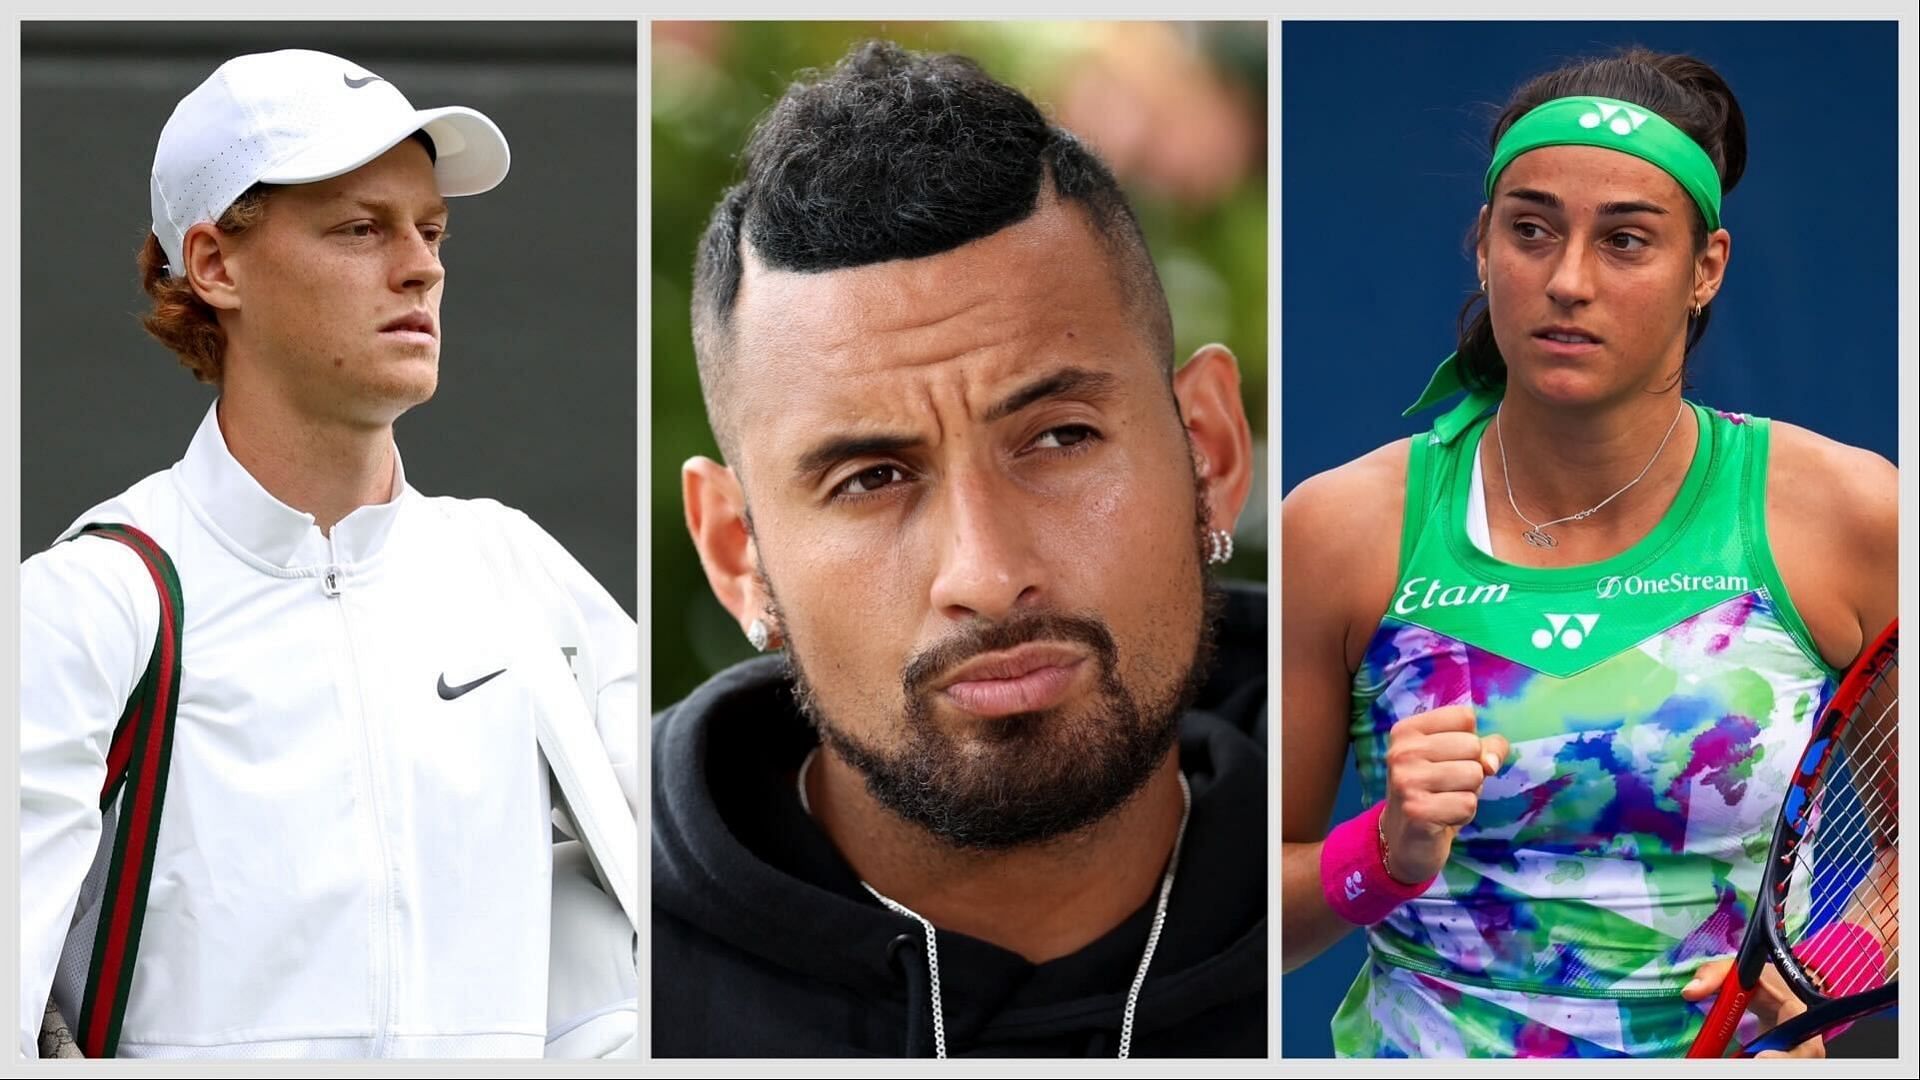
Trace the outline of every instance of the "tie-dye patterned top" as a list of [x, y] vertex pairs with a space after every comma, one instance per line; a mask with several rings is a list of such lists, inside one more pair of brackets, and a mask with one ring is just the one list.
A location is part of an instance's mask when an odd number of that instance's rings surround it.
[[1342, 1055], [1655, 1055], [1684, 1053], [1704, 1013], [1678, 996], [1701, 963], [1736, 951], [1787, 780], [1816, 714], [1837, 683], [1788, 599], [1767, 545], [1764, 512], [1768, 422], [1694, 406], [1701, 438], [1684, 483], [1661, 524], [1626, 552], [1600, 563], [1551, 570], [1507, 565], [1470, 544], [1463, 520], [1483, 419], [1451, 442], [1418, 436], [1411, 451], [1399, 584], [1353, 682], [1350, 732], [1366, 800], [1384, 799], [1387, 734], [1403, 717], [1453, 704], [1474, 705], [1481, 734], [1503, 733], [1514, 747], [1504, 768], [1484, 784], [1476, 819], [1462, 830], [1435, 885], [1370, 931], [1370, 960], [1334, 1020], [1335, 1045]]

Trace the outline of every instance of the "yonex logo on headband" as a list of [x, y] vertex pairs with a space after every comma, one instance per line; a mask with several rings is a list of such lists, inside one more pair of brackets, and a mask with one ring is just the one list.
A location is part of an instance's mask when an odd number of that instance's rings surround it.
[[1648, 114], [1627, 106], [1595, 100], [1594, 105], [1598, 111], [1586, 113], [1579, 117], [1578, 122], [1582, 127], [1592, 129], [1604, 123], [1616, 134], [1624, 136], [1638, 130], [1648, 119]]
[[1484, 181], [1484, 195], [1491, 201], [1498, 176], [1517, 156], [1542, 147], [1570, 145], [1590, 145], [1637, 156], [1668, 172], [1695, 202], [1709, 230], [1720, 228], [1721, 179], [1711, 157], [1693, 138], [1653, 110], [1631, 102], [1599, 97], [1564, 97], [1543, 103], [1515, 121], [1500, 138]]

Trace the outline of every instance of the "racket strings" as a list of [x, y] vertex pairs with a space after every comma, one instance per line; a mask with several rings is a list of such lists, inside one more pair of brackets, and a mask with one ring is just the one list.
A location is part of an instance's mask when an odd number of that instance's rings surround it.
[[1897, 663], [1878, 670], [1835, 743], [1830, 760], [1812, 788], [1800, 839], [1787, 856], [1792, 862], [1786, 888], [1774, 898], [1775, 916], [1788, 931], [1794, 955], [1814, 983], [1833, 996], [1857, 993], [1888, 982], [1898, 967], [1898, 840]]

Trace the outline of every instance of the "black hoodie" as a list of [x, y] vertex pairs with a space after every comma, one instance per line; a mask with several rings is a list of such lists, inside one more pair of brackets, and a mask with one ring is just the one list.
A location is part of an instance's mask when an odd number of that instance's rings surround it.
[[[655, 717], [652, 731], [653, 1056], [930, 1056], [934, 1046], [928, 960], [920, 925], [877, 904], [798, 802], [794, 774], [816, 737], [798, 712], [779, 657], [764, 657], [731, 667]], [[1137, 1004], [1131, 1047], [1133, 1056], [1263, 1056], [1267, 1055], [1266, 594], [1261, 587], [1231, 586], [1210, 682], [1180, 726], [1180, 759], [1192, 791], [1191, 815], [1161, 937]], [[942, 929], [937, 936], [946, 1045], [950, 1056], [1111, 1056], [1117, 1052], [1125, 1000], [1149, 934], [1158, 891], [1124, 923], [1077, 953], [1038, 965], [984, 941]]]

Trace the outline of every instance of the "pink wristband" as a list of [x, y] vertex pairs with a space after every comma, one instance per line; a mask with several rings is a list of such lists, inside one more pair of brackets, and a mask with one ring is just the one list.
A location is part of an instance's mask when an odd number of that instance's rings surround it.
[[1363, 813], [1336, 826], [1323, 843], [1320, 865], [1323, 894], [1330, 908], [1343, 919], [1356, 925], [1369, 926], [1381, 921], [1404, 902], [1426, 893], [1434, 878], [1413, 886], [1396, 881], [1386, 872], [1380, 838], [1380, 820], [1385, 803], [1377, 803]]

